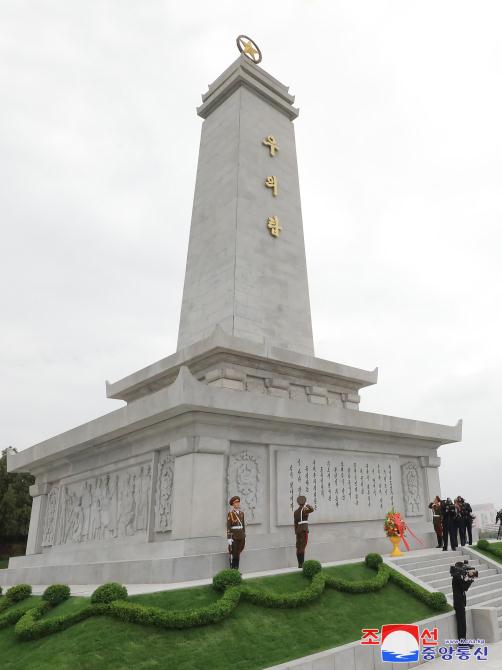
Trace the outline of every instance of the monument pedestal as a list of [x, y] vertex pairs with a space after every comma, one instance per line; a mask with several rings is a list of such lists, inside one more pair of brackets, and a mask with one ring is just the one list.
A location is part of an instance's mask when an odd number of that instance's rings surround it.
[[[231, 495], [239, 493], [247, 522], [247, 539], [241, 565], [244, 572], [295, 566], [293, 511], [298, 493], [304, 493], [316, 509], [309, 520], [311, 527], [308, 556], [324, 561], [363, 556], [370, 551], [389, 553], [382, 523], [390, 506], [404, 512], [415, 533], [432, 546], [434, 538], [426, 504], [437, 494], [437, 446], [460, 439], [461, 425], [449, 427], [363, 412], [343, 407], [343, 396], [355, 398], [360, 387], [374, 381], [376, 373], [353, 369], [311, 357], [248, 342], [217, 329], [211, 337], [108, 387], [108, 395], [130, 398], [125, 407], [22, 452], [9, 456], [9, 469], [29, 470], [37, 476], [36, 492], [41, 502], [33, 507], [30, 536], [31, 555], [12, 559], [0, 576], [1, 583], [68, 581], [72, 583], [97, 583], [111, 579], [131, 583], [161, 583], [209, 577], [228, 565], [225, 525], [226, 503]], [[241, 378], [238, 389], [213, 383], [227, 378]], [[275, 395], [279, 387], [289, 396]], [[256, 391], [260, 379], [263, 391]]]

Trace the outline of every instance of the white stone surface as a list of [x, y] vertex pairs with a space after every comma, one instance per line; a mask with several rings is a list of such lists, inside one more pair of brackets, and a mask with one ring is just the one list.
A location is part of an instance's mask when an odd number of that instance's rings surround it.
[[[314, 351], [311, 321], [293, 121], [282, 109], [272, 105], [243, 81], [221, 100], [222, 85], [216, 87], [205, 100], [205, 109], [214, 95], [220, 100], [205, 116], [202, 130], [178, 341], [179, 350], [208, 336], [216, 325], [233, 335], [310, 355]], [[269, 216], [278, 216], [283, 231], [278, 238], [273, 238], [266, 227]], [[244, 69], [261, 78], [262, 71], [238, 58], [233, 67], [237, 76]], [[278, 142], [279, 150], [273, 158], [262, 140], [272, 134]], [[276, 176], [279, 184], [276, 198], [264, 184], [269, 175]], [[283, 95], [285, 87], [269, 77], [266, 88]]]
[[[439, 493], [437, 448], [461, 439], [461, 424], [446, 426], [359, 411], [359, 389], [377, 382], [377, 373], [314, 358], [293, 124], [297, 112], [286, 86], [240, 58], [209, 87], [198, 113], [204, 117], [177, 353], [106, 387], [108, 396], [126, 401], [128, 405], [18, 453], [8, 453], [8, 470], [36, 475], [27, 556], [13, 559], [0, 577], [5, 585], [23, 581], [40, 585], [62, 580], [74, 585], [115, 580], [130, 584], [176, 583], [209, 577], [227, 565], [225, 517], [229, 495], [240, 494], [248, 522], [246, 545], [241, 564], [244, 571], [267, 570], [296, 564], [290, 492], [284, 488], [284, 467], [297, 454], [316, 454], [319, 463], [344, 457], [357, 468], [381, 464], [391, 471], [394, 490], [378, 497], [378, 511], [374, 511], [375, 492], [370, 490], [371, 510], [355, 513], [356, 504], [337, 515], [321, 505], [312, 519], [308, 553], [324, 562], [390, 550], [382, 528], [382, 515], [394, 502], [413, 518], [413, 530], [429, 544], [433, 535], [425, 503]], [[278, 216], [284, 231], [273, 239], [266, 226], [267, 216]], [[274, 134], [280, 149], [274, 158], [262, 138]], [[277, 198], [264, 183], [271, 174], [280, 180]]]

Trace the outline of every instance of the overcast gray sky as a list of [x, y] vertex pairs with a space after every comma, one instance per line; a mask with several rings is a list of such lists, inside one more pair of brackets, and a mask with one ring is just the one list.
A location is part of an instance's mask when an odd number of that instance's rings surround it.
[[11, 445], [21, 449], [123, 405], [105, 397], [104, 379], [114, 380], [175, 351], [201, 121], [194, 113], [202, 92], [236, 58], [235, 35], [250, 34], [263, 49], [263, 68], [292, 88], [301, 116], [295, 121], [316, 355], [339, 362], [380, 371], [378, 386], [362, 391], [361, 409], [450, 424], [464, 418], [464, 442], [440, 448], [442, 493], [502, 506], [501, 338], [502, 104], [502, 5], [498, 2], [371, 0], [194, 1], [2, 0], [0, 7], [0, 220], [1, 226], [0, 447]]

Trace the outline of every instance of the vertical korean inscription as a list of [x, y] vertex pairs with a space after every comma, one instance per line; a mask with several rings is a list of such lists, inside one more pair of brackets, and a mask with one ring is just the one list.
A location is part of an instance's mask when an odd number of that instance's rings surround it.
[[[284, 523], [283, 510], [293, 511], [297, 495], [306, 495], [308, 502], [316, 508], [316, 522], [346, 521], [384, 518], [386, 512], [395, 505], [395, 480], [399, 470], [397, 457], [372, 455], [356, 452], [349, 455], [343, 452], [328, 452], [301, 449], [293, 451], [278, 450], [277, 454], [278, 500], [278, 513], [279, 523]], [[284, 489], [284, 495], [281, 503], [281, 496]]]

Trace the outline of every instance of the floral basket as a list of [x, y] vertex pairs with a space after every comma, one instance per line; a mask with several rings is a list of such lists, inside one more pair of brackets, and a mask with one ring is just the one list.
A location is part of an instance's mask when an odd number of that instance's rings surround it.
[[423, 544], [422, 540], [416, 537], [409, 527], [407, 525], [399, 512], [397, 512], [392, 508], [387, 514], [384, 523], [384, 529], [387, 535], [391, 540], [398, 537], [403, 543], [408, 552], [410, 550], [410, 546], [405, 536], [408, 531], [420, 544]]

